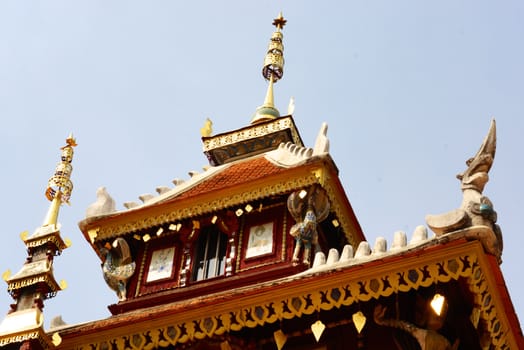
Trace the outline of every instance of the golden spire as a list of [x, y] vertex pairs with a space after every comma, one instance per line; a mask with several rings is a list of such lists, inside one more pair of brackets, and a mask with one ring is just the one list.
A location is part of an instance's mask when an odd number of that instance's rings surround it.
[[77, 144], [71, 133], [66, 140], [66, 145], [62, 147], [61, 161], [56, 166], [54, 175], [49, 179], [47, 188], [45, 194], [48, 200], [51, 201], [51, 204], [43, 224], [43, 226], [52, 225], [56, 225], [60, 206], [63, 203], [68, 203], [73, 189], [73, 185], [70, 179], [72, 168], [71, 164], [73, 157], [73, 149]]
[[282, 78], [283, 74], [284, 61], [283, 52], [283, 35], [281, 31], [286, 23], [287, 22], [282, 15], [281, 12], [278, 17], [274, 19], [273, 24], [276, 28], [276, 31], [272, 35], [264, 61], [264, 65], [262, 70], [262, 74], [265, 79], [269, 81], [268, 88], [263, 106], [258, 107], [250, 124], [256, 124], [265, 121], [271, 120], [280, 117], [280, 112], [274, 107], [273, 90], [273, 84]]
[[21, 269], [13, 275], [7, 272], [2, 276], [8, 284], [8, 291], [15, 301], [10, 307], [10, 311], [0, 325], [0, 344], [22, 349], [52, 349], [59, 344], [59, 337], [50, 337], [44, 330], [43, 314], [44, 300], [54, 297], [58, 291], [65, 289], [67, 285], [64, 281], [58, 283], [54, 277], [53, 268], [54, 257], [60, 254], [62, 250], [70, 246], [70, 242], [62, 240], [57, 220], [60, 206], [64, 202], [68, 203], [73, 187], [70, 177], [72, 171], [73, 147], [77, 146], [75, 140], [71, 134], [66, 140], [66, 145], [61, 148], [61, 161], [57, 164], [54, 175], [49, 179], [47, 188], [45, 193], [51, 204], [43, 224], [29, 238], [27, 232], [23, 232], [20, 236], [26, 245], [28, 255]]

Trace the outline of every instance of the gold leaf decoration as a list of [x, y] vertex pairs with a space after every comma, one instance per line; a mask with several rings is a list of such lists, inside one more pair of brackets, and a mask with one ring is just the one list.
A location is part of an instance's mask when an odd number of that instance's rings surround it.
[[311, 325], [311, 329], [316, 340], [318, 342], [321, 336], [325, 329], [325, 325], [323, 324], [321, 320], [317, 320], [316, 322]]

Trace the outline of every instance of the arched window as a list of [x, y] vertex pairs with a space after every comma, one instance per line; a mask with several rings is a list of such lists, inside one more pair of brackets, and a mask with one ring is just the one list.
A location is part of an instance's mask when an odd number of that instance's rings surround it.
[[193, 255], [194, 259], [192, 275], [192, 281], [199, 281], [222, 275], [225, 274], [226, 256], [228, 237], [227, 235], [219, 231], [216, 226], [210, 226], [201, 231], [197, 241]]

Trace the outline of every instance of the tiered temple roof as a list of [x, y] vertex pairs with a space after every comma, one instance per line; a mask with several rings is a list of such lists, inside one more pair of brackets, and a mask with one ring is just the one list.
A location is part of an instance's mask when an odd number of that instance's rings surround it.
[[[36, 325], [41, 338], [56, 333], [61, 342], [43, 341], [44, 346], [68, 349], [275, 349], [316, 349], [317, 342], [325, 349], [338, 349], [341, 345], [363, 349], [393, 348], [434, 350], [463, 349], [524, 349], [522, 332], [501, 273], [502, 237], [493, 203], [482, 193], [495, 155], [496, 133], [494, 121], [477, 155], [466, 162], [467, 168], [460, 176], [464, 200], [461, 207], [440, 215], [427, 215], [426, 222], [435, 234], [429, 234], [425, 225], [418, 226], [409, 240], [405, 232], [395, 232], [389, 248], [385, 238], [378, 238], [372, 247], [366, 240], [340, 180], [337, 167], [330, 155], [326, 124], [321, 126], [313, 148], [305, 147], [292, 115], [282, 116], [273, 103], [273, 86], [283, 75], [283, 28], [286, 20], [280, 15], [273, 24], [277, 27], [270, 41], [262, 72], [269, 85], [263, 105], [256, 110], [250, 125], [213, 136], [209, 121], [202, 130], [203, 149], [210, 165], [186, 181], [174, 180], [175, 187], [158, 186], [158, 195], [145, 194], [140, 196], [142, 203], [128, 202], [125, 210], [116, 211], [115, 202], [103, 187], [97, 191], [97, 201], [88, 208], [86, 218], [79, 223], [83, 235], [101, 259], [103, 276], [119, 300], [109, 307], [112, 317], [78, 325], [63, 325], [44, 333], [40, 322]], [[46, 235], [56, 231], [43, 229], [25, 241], [28, 246], [50, 244], [61, 250], [66, 246], [58, 235]], [[15, 283], [41, 272], [53, 275], [50, 266], [30, 259], [23, 269], [7, 283]], [[7, 345], [22, 339], [6, 337], [21, 318], [14, 319], [10, 313], [0, 328]], [[437, 298], [442, 304], [438, 312], [432, 305]], [[54, 284], [48, 282], [46, 291], [52, 294]], [[68, 181], [58, 181], [68, 190]]]

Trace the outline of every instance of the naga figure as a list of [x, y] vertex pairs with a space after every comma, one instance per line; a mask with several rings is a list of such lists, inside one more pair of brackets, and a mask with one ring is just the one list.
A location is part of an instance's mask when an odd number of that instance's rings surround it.
[[444, 214], [436, 215], [426, 215], [426, 221], [429, 227], [439, 236], [451, 232], [460, 230], [467, 227], [480, 225], [492, 228], [496, 238], [489, 245], [490, 250], [500, 257], [502, 250], [502, 236], [500, 228], [496, 223], [497, 219], [497, 214], [490, 199], [482, 194], [485, 186], [489, 179], [488, 173], [493, 163], [496, 149], [496, 125], [493, 119], [488, 134], [480, 148], [474, 157], [466, 161], [467, 169], [456, 177], [461, 181], [461, 189], [463, 193], [463, 198], [461, 207]]
[[293, 256], [293, 263], [297, 264], [299, 261], [299, 255], [304, 245], [303, 260], [304, 264], [309, 265], [312, 245], [315, 245], [315, 252], [319, 251], [318, 240], [317, 224], [321, 222], [328, 216], [330, 208], [329, 200], [325, 191], [319, 185], [312, 185], [307, 192], [305, 190], [294, 192], [288, 197], [287, 206], [290, 213], [297, 223], [290, 228], [290, 233], [295, 239], [296, 243]]
[[[419, 345], [421, 350], [457, 350], [459, 345], [459, 340], [457, 339], [452, 346], [447, 338], [437, 332], [439, 329], [427, 329], [421, 328], [409, 322], [402, 320], [385, 318], [385, 315], [387, 308], [381, 305], [376, 305], [374, 312], [374, 320], [376, 324], [384, 326], [396, 328], [406, 332], [412, 336], [416, 340]], [[433, 323], [440, 325], [436, 327], [439, 328], [443, 325], [437, 322]]]
[[104, 278], [109, 287], [115, 291], [120, 301], [125, 300], [127, 292], [126, 288], [128, 279], [134, 274], [136, 265], [132, 258], [128, 244], [124, 238], [116, 238], [110, 246], [102, 247], [101, 252], [105, 255], [105, 259], [102, 265], [102, 269]]

